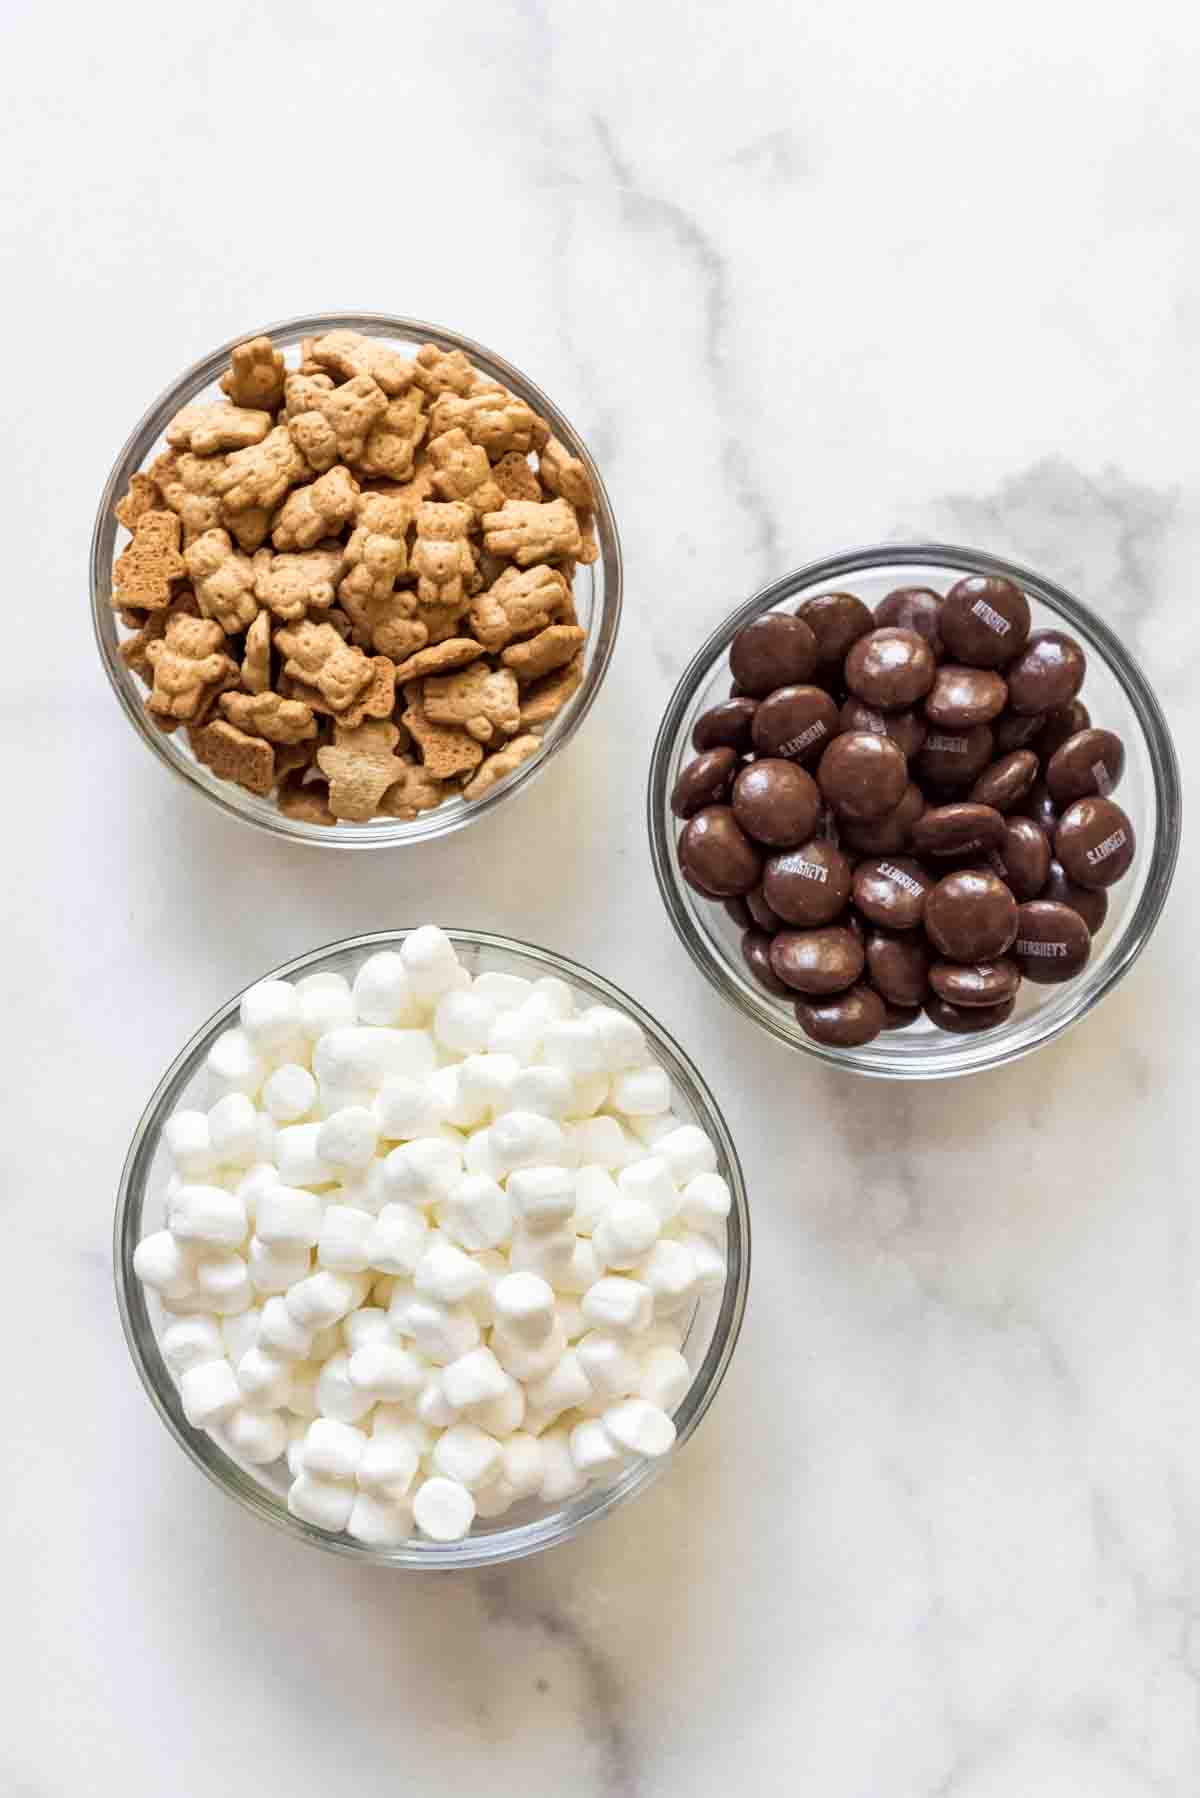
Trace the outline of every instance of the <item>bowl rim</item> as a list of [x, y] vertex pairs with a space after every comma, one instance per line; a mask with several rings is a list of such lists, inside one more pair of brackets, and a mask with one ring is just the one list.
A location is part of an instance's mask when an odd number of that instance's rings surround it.
[[[355, 851], [403, 847], [444, 837], [465, 828], [532, 782], [581, 727], [601, 687], [615, 647], [623, 601], [623, 560], [614, 510], [599, 470], [582, 435], [542, 389], [515, 365], [470, 337], [424, 320], [368, 311], [342, 311], [290, 317], [237, 335], [192, 364], [151, 403], [123, 443], [102, 490], [90, 539], [89, 574], [93, 636], [105, 674], [129, 723], [158, 760], [193, 791], [243, 822], [282, 839], [330, 849]], [[149, 724], [134, 679], [105, 638], [105, 620], [115, 618], [110, 601], [112, 564], [118, 528], [114, 508], [132, 473], [139, 470], [176, 410], [223, 373], [234, 348], [255, 336], [268, 336], [277, 347], [340, 328], [463, 351], [477, 366], [512, 389], [544, 417], [571, 452], [585, 463], [596, 497], [595, 526], [600, 549], [600, 601], [588, 630], [592, 659], [579, 689], [547, 730], [543, 749], [470, 805], [437, 807], [413, 820], [370, 820], [367, 825], [341, 831], [286, 817], [275, 808], [261, 813], [235, 783], [219, 781], [191, 758], [171, 752], [166, 734]]]
[[[726, 1001], [782, 1042], [833, 1067], [868, 1078], [922, 1080], [955, 1078], [1008, 1065], [1045, 1046], [1085, 1017], [1127, 973], [1145, 947], [1165, 903], [1177, 863], [1182, 823], [1182, 787], [1177, 755], [1164, 712], [1140, 665], [1104, 620], [1063, 587], [1019, 563], [977, 549], [932, 541], [877, 544], [840, 552], [801, 565], [761, 587], [712, 630], [682, 672], [664, 711], [651, 755], [646, 794], [648, 832], [655, 877], [671, 923], [693, 962]], [[1135, 714], [1146, 744], [1155, 795], [1155, 828], [1145, 885], [1095, 986], [1081, 993], [1079, 1003], [1030, 1040], [988, 1046], [987, 1036], [949, 1038], [937, 1066], [862, 1064], [856, 1050], [834, 1049], [807, 1039], [780, 1009], [750, 1001], [692, 922], [676, 875], [669, 784], [671, 762], [681, 726], [699, 686], [742, 625], [810, 587], [890, 565], [946, 569], [961, 574], [997, 575], [1010, 579], [1097, 644]]]
[[180, 1080], [192, 1077], [213, 1037], [236, 1016], [242, 994], [259, 980], [298, 978], [332, 956], [395, 947], [417, 926], [408, 925], [338, 939], [302, 954], [257, 977], [218, 1007], [190, 1037], [159, 1079], [134, 1129], [119, 1178], [113, 1225], [113, 1282], [125, 1341], [144, 1390], [175, 1441], [221, 1492], [292, 1536], [360, 1562], [425, 1571], [483, 1567], [520, 1559], [566, 1541], [660, 1479], [704, 1417], [727, 1371], [740, 1335], [747, 1299], [751, 1257], [750, 1211], [741, 1164], [723, 1113], [692, 1060], [661, 1023], [614, 983], [566, 956], [510, 936], [444, 925], [454, 946], [497, 951], [523, 957], [602, 1000], [622, 1007], [640, 1024], [652, 1048], [701, 1119], [723, 1160], [732, 1200], [727, 1229], [727, 1273], [710, 1343], [675, 1414], [678, 1436], [668, 1456], [636, 1465], [611, 1486], [583, 1495], [573, 1516], [569, 1505], [535, 1521], [445, 1545], [413, 1539], [395, 1549], [377, 1548], [315, 1528], [284, 1509], [276, 1497], [184, 1418], [178, 1389], [159, 1352], [152, 1363], [146, 1349], [159, 1346], [144, 1291], [132, 1268], [149, 1172]]

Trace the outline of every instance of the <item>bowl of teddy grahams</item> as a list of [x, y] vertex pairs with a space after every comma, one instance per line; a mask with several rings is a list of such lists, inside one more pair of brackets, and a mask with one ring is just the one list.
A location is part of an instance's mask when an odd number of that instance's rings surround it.
[[338, 847], [390, 847], [452, 833], [517, 792], [575, 735], [599, 689], [615, 642], [621, 606], [621, 555], [613, 512], [588, 448], [556, 406], [520, 371], [477, 343], [426, 323], [374, 313], [298, 317], [225, 344], [184, 372], [148, 410], [119, 454], [101, 497], [90, 555], [93, 622], [106, 673], [126, 716], [157, 758], [222, 809], [283, 837]]

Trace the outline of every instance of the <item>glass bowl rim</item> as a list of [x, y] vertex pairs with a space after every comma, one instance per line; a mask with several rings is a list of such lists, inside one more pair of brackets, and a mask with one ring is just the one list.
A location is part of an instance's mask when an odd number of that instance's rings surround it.
[[[102, 490], [90, 540], [89, 575], [93, 637], [106, 677], [128, 721], [159, 762], [197, 794], [244, 823], [282, 839], [328, 849], [357, 851], [406, 847], [442, 838], [465, 828], [529, 784], [576, 734], [596, 699], [614, 652], [622, 610], [623, 560], [614, 511], [602, 477], [581, 434], [541, 388], [511, 362], [471, 338], [427, 321], [376, 312], [341, 311], [294, 316], [238, 335], [199, 359], [173, 380], [149, 406], [122, 445]], [[148, 723], [132, 676], [104, 641], [103, 621], [113, 610], [104, 594], [111, 587], [111, 563], [117, 535], [114, 505], [180, 405], [211, 384], [224, 369], [234, 348], [255, 336], [268, 336], [275, 345], [337, 329], [356, 330], [462, 350], [473, 362], [503, 382], [544, 416], [571, 452], [585, 463], [596, 497], [595, 520], [603, 582], [603, 603], [589, 625], [589, 646], [594, 645], [592, 662], [546, 746], [481, 798], [454, 810], [442, 808], [368, 829], [341, 832], [273, 812], [265, 816], [250, 807], [236, 783], [208, 781], [188, 758], [172, 755], [163, 734]]]
[[[647, 786], [647, 822], [656, 883], [675, 932], [709, 983], [745, 1016], [784, 1043], [838, 1069], [869, 1078], [923, 1080], [955, 1078], [1016, 1062], [1046, 1045], [1086, 1016], [1129, 970], [1146, 945], [1166, 901], [1178, 858], [1182, 818], [1182, 780], [1170, 730], [1158, 699], [1135, 658], [1101, 618], [1066, 589], [1021, 564], [977, 549], [931, 541], [863, 546], [809, 562], [762, 586], [714, 628], [685, 667], [665, 708], [652, 751]], [[742, 625], [805, 589], [890, 565], [935, 568], [1009, 578], [1096, 643], [1134, 713], [1145, 744], [1155, 795], [1155, 828], [1145, 885], [1093, 987], [1081, 982], [1079, 1002], [1028, 1041], [988, 1046], [986, 1035], [947, 1039], [940, 1066], [862, 1066], [853, 1050], [837, 1050], [812, 1041], [786, 1021], [785, 1014], [753, 1006], [692, 922], [675, 878], [669, 792], [670, 769], [681, 726], [700, 685]]]
[[[194, 1075], [213, 1037], [235, 1017], [244, 986], [206, 1019], [169, 1063], [138, 1119], [121, 1169], [113, 1225], [113, 1269], [117, 1303], [126, 1344], [144, 1390], [175, 1441], [219, 1490], [287, 1534], [359, 1562], [424, 1571], [483, 1567], [520, 1559], [568, 1540], [659, 1479], [704, 1417], [727, 1371], [739, 1337], [746, 1307], [751, 1255], [750, 1217], [743, 1170], [723, 1113], [692, 1060], [661, 1023], [614, 983], [562, 954], [505, 935], [444, 926], [455, 947], [481, 948], [522, 957], [627, 1011], [644, 1029], [651, 1047], [676, 1082], [681, 1071], [686, 1094], [724, 1159], [733, 1203], [727, 1227], [727, 1274], [710, 1343], [676, 1414], [678, 1438], [668, 1456], [636, 1465], [611, 1486], [595, 1492], [588, 1510], [572, 1519], [559, 1510], [535, 1521], [449, 1544], [410, 1542], [396, 1549], [376, 1548], [314, 1528], [284, 1509], [275, 1496], [183, 1420], [177, 1388], [160, 1354], [152, 1363], [145, 1351], [145, 1338], [157, 1345], [145, 1295], [133, 1272], [134, 1228], [139, 1221], [161, 1128], [180, 1086]], [[335, 955], [394, 947], [415, 927], [410, 925], [338, 939], [293, 958], [256, 979], [285, 979], [300, 976]]]

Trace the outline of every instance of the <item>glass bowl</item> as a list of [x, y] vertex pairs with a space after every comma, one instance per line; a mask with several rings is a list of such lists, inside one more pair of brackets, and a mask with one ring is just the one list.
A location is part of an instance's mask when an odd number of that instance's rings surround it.
[[[226, 812], [283, 837], [334, 848], [382, 848], [429, 840], [459, 830], [509, 798], [539, 773], [582, 724], [603, 680], [616, 639], [622, 600], [621, 552], [612, 508], [596, 466], [575, 428], [530, 379], [494, 353], [465, 337], [424, 322], [381, 314], [352, 312], [301, 317], [239, 335], [189, 368], [150, 407], [122, 448], [101, 495], [91, 542], [90, 578], [94, 633], [108, 678], [129, 722], [162, 763]], [[131, 479], [165, 444], [162, 433], [175, 413], [192, 399], [223, 397], [216, 385], [236, 345], [256, 335], [266, 335], [281, 351], [334, 329], [349, 329], [411, 347], [430, 342], [445, 350], [462, 349], [478, 369], [507, 387], [547, 420], [570, 453], [585, 463], [596, 495], [595, 531], [600, 553], [595, 563], [578, 567], [572, 591], [580, 623], [586, 631], [584, 676], [580, 687], [544, 731], [544, 748], [477, 801], [454, 798], [408, 822], [384, 817], [330, 827], [285, 817], [272, 801], [219, 778], [195, 759], [182, 730], [164, 734], [146, 716], [143, 687], [119, 657], [118, 619], [111, 605], [113, 565], [118, 551], [115, 507]]]
[[[183, 1104], [204, 1104], [205, 1059], [215, 1038], [236, 1019], [240, 993], [223, 1005], [184, 1047], [161, 1079], [134, 1133], [121, 1176], [114, 1223], [114, 1268], [117, 1298], [127, 1343], [144, 1387], [163, 1421], [190, 1458], [214, 1483], [254, 1513], [304, 1541], [363, 1562], [424, 1570], [481, 1566], [521, 1558], [564, 1541], [650, 1486], [693, 1432], [713, 1400], [735, 1349], [746, 1301], [750, 1259], [749, 1213], [740, 1162], [721, 1112], [690, 1059], [650, 1015], [618, 988], [564, 957], [505, 937], [448, 929], [462, 962], [475, 974], [489, 969], [530, 978], [557, 974], [588, 1002], [619, 1007], [640, 1023], [652, 1052], [672, 1079], [675, 1113], [705, 1130], [716, 1148], [718, 1169], [730, 1186], [732, 1201], [725, 1241], [727, 1271], [723, 1289], [701, 1297], [690, 1320], [683, 1350], [693, 1373], [691, 1386], [674, 1414], [678, 1438], [670, 1456], [634, 1465], [613, 1481], [554, 1508], [528, 1501], [492, 1523], [478, 1518], [469, 1537], [448, 1545], [415, 1537], [396, 1549], [373, 1549], [345, 1535], [327, 1533], [296, 1518], [286, 1509], [287, 1478], [268, 1469], [244, 1467], [205, 1432], [188, 1424], [174, 1380], [162, 1357], [155, 1331], [159, 1308], [134, 1274], [133, 1253], [144, 1232], [161, 1228], [170, 1159], [161, 1139], [164, 1121]], [[358, 936], [312, 951], [262, 977], [292, 979], [326, 970], [352, 975], [367, 953], [399, 946], [407, 932], [403, 929]]]
[[[742, 1012], [776, 1037], [834, 1066], [873, 1076], [908, 1079], [949, 1077], [989, 1069], [1020, 1058], [1055, 1038], [1094, 1007], [1127, 971], [1147, 942], [1168, 894], [1177, 856], [1181, 824], [1181, 785], [1176, 757], [1165, 718], [1142, 672], [1113, 632], [1077, 598], [1028, 569], [971, 549], [936, 544], [886, 545], [847, 552], [791, 572], [744, 602], [702, 645], [680, 679], [665, 712], [653, 751], [648, 790], [648, 821], [656, 878], [671, 920], [689, 954], [709, 981]], [[693, 753], [690, 733], [699, 714], [729, 694], [729, 643], [746, 622], [772, 609], [794, 610], [802, 600], [829, 589], [852, 590], [872, 609], [893, 587], [924, 585], [941, 592], [967, 574], [1006, 576], [1022, 588], [1030, 601], [1034, 629], [1060, 625], [1081, 642], [1089, 660], [1082, 696], [1096, 724], [1116, 731], [1124, 741], [1128, 761], [1117, 800], [1131, 816], [1137, 835], [1137, 855], [1127, 876], [1108, 891], [1108, 913], [1084, 972], [1073, 981], [1052, 987], [1023, 982], [1014, 1012], [1007, 1023], [977, 1035], [957, 1037], [941, 1031], [924, 1019], [856, 1049], [818, 1045], [803, 1033], [789, 1001], [771, 996], [753, 981], [740, 953], [741, 932], [720, 905], [704, 900], [685, 883], [674, 850], [680, 824], [669, 808], [677, 773]]]

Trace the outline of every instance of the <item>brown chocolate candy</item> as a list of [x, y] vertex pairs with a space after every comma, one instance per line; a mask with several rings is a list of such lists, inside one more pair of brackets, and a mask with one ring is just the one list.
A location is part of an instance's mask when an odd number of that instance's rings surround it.
[[738, 774], [732, 789], [732, 807], [734, 815], [744, 831], [757, 842], [772, 847], [786, 847], [806, 841], [814, 832], [821, 809], [820, 793], [812, 777], [792, 762], [777, 758], [763, 758], [744, 766]]
[[927, 809], [913, 826], [911, 834], [912, 845], [918, 854], [936, 856], [974, 854], [982, 856], [1002, 842], [1004, 835], [1004, 818], [992, 807], [980, 803], [962, 802]]
[[993, 734], [990, 726], [982, 724], [965, 731], [951, 732], [931, 728], [914, 762], [914, 775], [922, 781], [937, 786], [952, 788], [969, 787], [993, 758]]
[[1086, 671], [1086, 661], [1083, 650], [1075, 640], [1064, 633], [1053, 629], [1045, 629], [1032, 633], [1019, 657], [1007, 670], [1010, 710], [1020, 714], [1043, 713], [1069, 705], [1079, 691]]
[[906, 1028], [919, 1020], [922, 1015], [921, 1005], [907, 1006], [896, 1006], [885, 1001], [885, 1015], [884, 1030], [889, 1032]]
[[874, 619], [868, 607], [855, 595], [842, 592], [830, 592], [807, 599], [796, 608], [796, 615], [808, 625], [816, 639], [818, 665], [836, 664], [839, 674], [847, 653], [855, 641], [874, 628]]
[[927, 895], [935, 882], [919, 862], [909, 857], [879, 857], [863, 860], [854, 871], [852, 890], [853, 902], [859, 913], [876, 925], [898, 930], [914, 928], [921, 922]]
[[899, 747], [888, 738], [869, 732], [848, 732], [836, 738], [825, 751], [818, 766], [817, 780], [823, 795], [840, 815], [861, 820], [881, 817], [898, 805], [908, 784], [907, 761]]
[[1030, 900], [1041, 895], [1051, 867], [1051, 848], [1047, 834], [1031, 819], [1024, 816], [1006, 817], [1004, 837], [992, 854], [998, 864], [996, 870], [1019, 901]]
[[686, 824], [679, 838], [678, 857], [681, 865], [708, 893], [723, 897], [744, 893], [759, 883], [762, 863], [760, 851], [742, 830], [729, 806], [713, 805], [698, 812]]
[[747, 696], [761, 697], [782, 686], [806, 682], [817, 664], [817, 646], [814, 634], [803, 620], [785, 613], [769, 612], [753, 620], [738, 632], [730, 646], [730, 665], [735, 681]]
[[1020, 651], [1028, 636], [1031, 617], [1028, 601], [1018, 587], [1002, 576], [969, 576], [956, 583], [945, 597], [941, 613], [941, 633], [947, 652], [957, 660], [979, 668], [998, 668], [1011, 660]]
[[741, 949], [744, 960], [757, 982], [774, 995], [792, 997], [792, 989], [779, 979], [772, 966], [770, 956], [771, 936], [764, 932], [751, 929], [742, 938]]
[[743, 931], [753, 927], [755, 921], [748, 902], [748, 896], [735, 895], [721, 901], [722, 908], [736, 926]]
[[971, 964], [952, 962], [935, 962], [929, 970], [929, 984], [936, 994], [949, 1003], [966, 1007], [995, 1006], [1015, 997], [1021, 981], [1021, 972], [1011, 957], [1003, 957], [995, 961]]
[[848, 859], [836, 845], [824, 838], [814, 837], [799, 847], [771, 856], [764, 866], [762, 896], [777, 917], [792, 925], [815, 927], [830, 923], [842, 913], [850, 897], [852, 877]]
[[731, 747], [739, 754], [748, 753], [751, 747], [751, 728], [757, 709], [757, 701], [747, 698], [735, 698], [718, 703], [701, 714], [694, 725], [692, 735], [693, 746], [701, 752], [720, 747]]
[[834, 925], [816, 929], [783, 931], [772, 939], [770, 951], [771, 966], [778, 977], [789, 987], [807, 994], [821, 995], [844, 991], [858, 980], [865, 963], [864, 949], [855, 933], [847, 928]]
[[1005, 710], [992, 725], [995, 749], [1002, 754], [1031, 746], [1044, 726], [1045, 718], [1041, 714], [1021, 715]]
[[1136, 848], [1134, 828], [1126, 813], [1111, 800], [1093, 796], [1074, 801], [1061, 816], [1054, 837], [1055, 855], [1068, 877], [1080, 886], [1091, 889], [1106, 888], [1122, 878], [1132, 864]]
[[740, 903], [744, 903], [749, 916], [748, 927], [752, 926], [768, 934], [772, 934], [785, 926], [785, 921], [775, 912], [766, 899], [761, 886], [751, 890]]
[[861, 1047], [879, 1035], [886, 1025], [886, 1007], [881, 997], [867, 985], [858, 983], [844, 992], [825, 999], [800, 999], [795, 1002], [795, 1015], [806, 1035], [816, 1042], [833, 1047]]
[[875, 608], [875, 624], [881, 627], [897, 627], [914, 631], [926, 638], [936, 658], [941, 656], [943, 647], [940, 626], [940, 618], [943, 602], [941, 596], [931, 589], [906, 587], [893, 590]]
[[1037, 780], [1032, 786], [1023, 803], [1023, 813], [1031, 818], [1046, 834], [1052, 843], [1058, 820], [1058, 810], [1043, 780]]
[[924, 720], [914, 709], [885, 713], [872, 707], [862, 700], [852, 696], [844, 702], [839, 715], [839, 725], [842, 732], [867, 731], [886, 736], [896, 743], [908, 759], [916, 755], [925, 739], [928, 730]]
[[706, 751], [697, 756], [682, 769], [671, 796], [671, 809], [676, 816], [687, 819], [706, 806], [715, 804], [725, 799], [732, 779], [739, 765], [738, 755], [731, 747], [723, 747]]
[[779, 757], [805, 765], [814, 765], [838, 731], [838, 708], [828, 693], [813, 685], [782, 686], [762, 700], [755, 715], [751, 735], [754, 749], [759, 755]]
[[869, 980], [890, 1005], [908, 1008], [921, 1006], [927, 990], [930, 955], [922, 934], [918, 932], [898, 936], [878, 929], [867, 932], [864, 946]]
[[1080, 915], [1094, 937], [1106, 919], [1108, 906], [1107, 893], [1101, 889], [1086, 889], [1069, 880], [1059, 861], [1048, 859], [1047, 873], [1043, 883], [1036, 893], [1018, 894], [1019, 898], [1039, 898], [1068, 906]]
[[989, 723], [1004, 710], [1008, 688], [1002, 677], [993, 671], [954, 663], [945, 663], [938, 667], [934, 682], [924, 702], [924, 712], [931, 726], [955, 731], [968, 729], [976, 725]]
[[1068, 706], [1053, 710], [1043, 716], [1035, 747], [1045, 763], [1049, 760], [1061, 745], [1074, 735], [1090, 726], [1091, 718], [1087, 707], [1081, 700], [1075, 699]]
[[909, 781], [898, 805], [879, 819], [864, 821], [846, 819], [840, 827], [842, 841], [855, 854], [876, 855], [901, 853], [909, 846], [912, 826], [926, 808], [921, 789]]
[[1038, 756], [1031, 750], [1014, 750], [989, 765], [978, 778], [970, 790], [969, 798], [972, 802], [989, 806], [1002, 813], [1008, 812], [1021, 801], [1033, 786], [1038, 770]]
[[1022, 975], [1037, 984], [1057, 984], [1073, 978], [1085, 966], [1090, 954], [1091, 936], [1087, 926], [1076, 910], [1066, 905], [1038, 899], [1019, 906], [1017, 932], [1011, 955]]
[[1013, 998], [993, 1006], [963, 1007], [952, 1005], [931, 991], [924, 1003], [925, 1013], [938, 1028], [954, 1034], [972, 1034], [991, 1029], [1004, 1022], [1011, 1016], [1016, 1002]]
[[935, 885], [926, 900], [924, 919], [926, 932], [934, 946], [947, 959], [965, 962], [991, 961], [1004, 954], [1014, 940], [1017, 927], [1017, 904], [1009, 888], [994, 874], [971, 868], [949, 874]]
[[1120, 737], [1107, 729], [1085, 728], [1067, 739], [1051, 756], [1046, 766], [1045, 779], [1048, 791], [1059, 806], [1064, 807], [1079, 799], [1097, 794], [1107, 798], [1119, 783], [1125, 767], [1125, 751]]
[[936, 667], [934, 654], [925, 638], [915, 631], [897, 627], [881, 627], [859, 639], [850, 650], [845, 663], [845, 681], [851, 692], [871, 705], [884, 710], [908, 708], [923, 698], [933, 684]]

